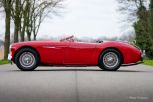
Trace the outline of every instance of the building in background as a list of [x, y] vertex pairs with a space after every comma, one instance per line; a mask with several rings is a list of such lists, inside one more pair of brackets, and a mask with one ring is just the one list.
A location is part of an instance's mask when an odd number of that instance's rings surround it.
[[4, 47], [2, 45], [0, 48], [0, 60], [2, 60], [4, 56]]
[[4, 57], [4, 48], [3, 41], [0, 40], [0, 59], [1, 61]]

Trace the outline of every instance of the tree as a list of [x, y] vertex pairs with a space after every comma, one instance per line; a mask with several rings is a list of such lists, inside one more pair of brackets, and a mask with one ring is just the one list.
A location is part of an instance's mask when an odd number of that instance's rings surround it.
[[[153, 43], [153, 0], [150, 0], [149, 11], [149, 21], [148, 19], [149, 25], [150, 23], [149, 30], [151, 35], [152, 41]], [[153, 50], [153, 45], [152, 48]]]
[[8, 56], [9, 51], [10, 39], [10, 27], [11, 13], [11, 8], [12, 0], [0, 0], [0, 2], [3, 8], [4, 8], [5, 16], [5, 35], [4, 48], [4, 59], [6, 60]]
[[[57, 8], [61, 8], [62, 7], [61, 5], [63, 4], [60, 4], [64, 1], [62, 0], [43, 0], [45, 1], [39, 0], [32, 0], [31, 4], [33, 4], [28, 8], [31, 8], [30, 12], [30, 16], [29, 20], [30, 28], [29, 26], [30, 30], [29, 36], [31, 36], [32, 33], [33, 36], [35, 41], [36, 39], [36, 37], [37, 35], [41, 24], [46, 17], [52, 13], [52, 14], [56, 13], [55, 9]], [[39, 3], [36, 2], [40, 1], [39, 2]]]
[[[23, 7], [25, 3], [25, 0], [14, 0], [13, 3], [13, 5], [11, 7], [11, 16], [14, 22], [14, 42], [19, 42], [19, 33], [21, 35], [21, 27], [22, 23], [23, 11]], [[21, 36], [21, 41], [24, 41], [23, 37]]]
[[[153, 0], [150, 0], [149, 5], [150, 3], [149, 9], [146, 8], [148, 8], [147, 4], [148, 4], [147, 0], [122, 0], [124, 1], [118, 0], [121, 2], [119, 2], [122, 6], [120, 8], [121, 11], [124, 12], [128, 12], [128, 17], [131, 18], [136, 18], [134, 19], [133, 19], [132, 24], [134, 28], [136, 36], [136, 43], [142, 50], [146, 50], [146, 54], [149, 58], [153, 58], [153, 36], [152, 38], [153, 32], [153, 11], [152, 13], [153, 7]], [[126, 6], [127, 8], [125, 8]], [[127, 6], [128, 4], [128, 7]]]
[[5, 50], [4, 59], [8, 59], [7, 58], [9, 52], [10, 38], [10, 25], [11, 17], [14, 22], [14, 42], [24, 41], [25, 39], [26, 36], [30, 42], [31, 38], [32, 40], [31, 35], [35, 36], [34, 37], [34, 40], [36, 40], [36, 37], [38, 33], [40, 26], [44, 19], [51, 13], [55, 13], [54, 9], [60, 7], [63, 0], [0, 0], [0, 7], [3, 7], [5, 14], [5, 39], [4, 46]]
[[31, 39], [32, 34], [34, 36], [34, 40], [36, 40], [36, 37], [37, 35], [41, 24], [46, 17], [47, 16], [51, 13], [52, 13], [53, 9], [58, 7], [60, 6], [63, 0], [14, 0], [14, 2], [12, 8], [12, 17], [14, 21], [15, 28], [14, 29], [14, 42], [18, 42], [19, 40], [19, 34], [20, 36], [20, 41], [24, 41], [25, 39], [25, 33], [27, 36], [27, 38], [29, 41], [33, 39]]

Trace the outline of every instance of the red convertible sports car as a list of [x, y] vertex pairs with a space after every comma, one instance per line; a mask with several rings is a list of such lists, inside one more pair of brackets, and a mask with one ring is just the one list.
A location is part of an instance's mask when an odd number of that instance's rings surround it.
[[142, 61], [143, 54], [141, 50], [137, 47], [131, 44], [123, 42], [117, 41], [104, 41], [97, 43], [92, 43], [78, 42], [73, 39], [73, 36], [66, 38], [59, 41], [33, 41], [25, 42], [15, 43], [10, 46], [10, 53], [8, 57], [8, 60], [13, 61], [17, 66], [20, 70], [26, 71], [30, 71], [34, 70], [37, 66], [44, 65], [62, 65], [67, 66], [65, 65], [74, 66], [99, 66], [101, 69], [109, 71], [115, 71], [120, 68], [121, 65], [126, 64], [130, 64], [137, 63], [141, 61]]

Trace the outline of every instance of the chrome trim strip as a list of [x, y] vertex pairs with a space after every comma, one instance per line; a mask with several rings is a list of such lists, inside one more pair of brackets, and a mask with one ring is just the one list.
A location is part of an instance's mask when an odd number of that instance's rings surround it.
[[57, 47], [51, 46], [42, 46], [45, 48], [55, 48]]

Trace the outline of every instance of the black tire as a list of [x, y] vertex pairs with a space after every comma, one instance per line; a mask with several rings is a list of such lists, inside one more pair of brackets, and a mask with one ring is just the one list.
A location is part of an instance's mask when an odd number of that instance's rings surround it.
[[[18, 51], [17, 54], [15, 56], [15, 62], [18, 68], [23, 71], [32, 71], [36, 68], [37, 68], [39, 63], [39, 59], [38, 55], [33, 49], [29, 48], [24, 48], [20, 50], [19, 49], [19, 53]], [[28, 58], [27, 61], [24, 59], [22, 58], [26, 58], [26, 56], [30, 57], [30, 61], [31, 61], [29, 65], [27, 64], [26, 66], [26, 62], [28, 62]]]
[[[123, 60], [122, 56], [120, 52], [114, 49], [108, 49], [104, 50], [101, 54], [99, 58], [99, 67], [104, 70], [107, 71], [115, 71], [119, 69], [123, 61]], [[115, 61], [111, 63], [111, 62], [108, 61], [108, 57], [106, 56], [111, 56], [109, 55], [114, 56], [110, 59], [113, 61]], [[109, 64], [107, 64], [108, 62], [109, 62]], [[112, 64], [112, 66], [108, 66], [111, 65]], [[107, 59], [106, 61], [104, 60]]]

